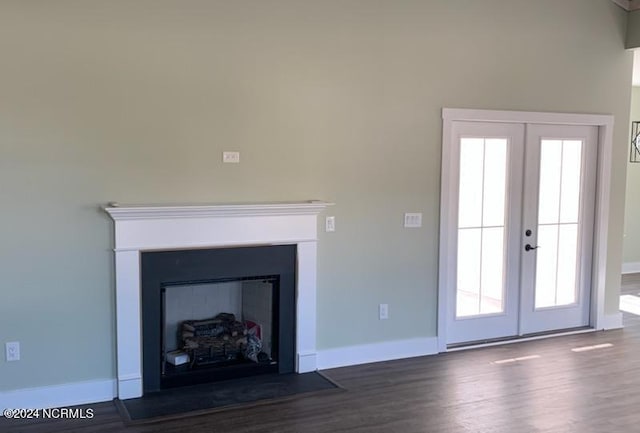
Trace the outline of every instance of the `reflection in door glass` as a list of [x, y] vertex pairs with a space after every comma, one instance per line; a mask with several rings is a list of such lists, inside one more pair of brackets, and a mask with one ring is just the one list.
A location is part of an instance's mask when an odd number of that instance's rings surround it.
[[456, 315], [458, 317], [500, 313], [504, 311], [504, 274], [505, 252], [504, 247], [506, 196], [507, 138], [462, 138], [460, 142], [460, 167], [458, 221]]
[[541, 140], [541, 147], [537, 243], [540, 247], [536, 252], [535, 308], [541, 308], [573, 304], [577, 302], [578, 242], [578, 234], [580, 202], [580, 190], [582, 166], [582, 140]]

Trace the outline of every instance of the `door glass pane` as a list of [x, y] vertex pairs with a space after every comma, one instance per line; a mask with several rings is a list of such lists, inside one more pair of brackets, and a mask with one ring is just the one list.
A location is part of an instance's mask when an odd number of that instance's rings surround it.
[[480, 293], [481, 263], [479, 259], [481, 256], [481, 229], [460, 229], [458, 232], [458, 254], [457, 293], [457, 316], [465, 316], [478, 314], [480, 307]]
[[547, 307], [555, 305], [556, 291], [556, 280], [558, 255], [557, 254], [558, 225], [544, 225], [538, 227], [538, 245], [543, 246], [537, 250], [535, 302], [537, 308]]
[[480, 227], [482, 219], [482, 185], [483, 171], [484, 149], [484, 140], [481, 138], [461, 138], [460, 161], [459, 211], [459, 227]]
[[560, 223], [578, 223], [580, 188], [582, 157], [581, 159], [582, 142], [577, 140], [566, 140], [563, 142], [562, 165], [562, 187], [561, 185], [562, 200], [560, 210]]
[[556, 301], [556, 305], [564, 305], [571, 304], [576, 302], [576, 279], [578, 239], [578, 224], [562, 224], [559, 228], [558, 257], [558, 271]]
[[505, 260], [504, 241], [505, 228], [507, 160], [507, 139], [462, 138], [460, 144], [460, 164], [458, 220], [458, 243], [456, 316], [460, 317], [504, 312], [504, 264]]
[[574, 304], [577, 300], [577, 278], [578, 264], [577, 260], [579, 216], [580, 212], [580, 190], [582, 170], [582, 150], [583, 142], [579, 140], [541, 140], [540, 178], [538, 228], [536, 259], [535, 307], [540, 308]]
[[484, 157], [485, 161], [484, 179], [483, 192], [484, 190], [483, 211], [483, 226], [504, 226], [505, 216], [506, 162], [507, 154], [506, 139], [487, 139], [485, 142], [485, 153]]
[[558, 140], [542, 140], [540, 168], [539, 216], [538, 220], [540, 224], [551, 223], [557, 223], [559, 210], [561, 177], [562, 157], [562, 141]]
[[482, 255], [481, 284], [482, 296], [480, 299], [480, 313], [484, 314], [491, 313], [497, 313], [502, 311], [503, 287], [503, 248], [504, 227], [498, 227], [496, 228], [486, 228], [482, 229]]

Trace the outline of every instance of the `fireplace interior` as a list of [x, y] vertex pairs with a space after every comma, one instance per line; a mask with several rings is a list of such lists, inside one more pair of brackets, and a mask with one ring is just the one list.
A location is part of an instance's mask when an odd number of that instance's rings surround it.
[[143, 388], [145, 393], [175, 387], [268, 373], [289, 373], [294, 371], [295, 311], [295, 246], [269, 246], [260, 247], [144, 252], [141, 257], [143, 332]]

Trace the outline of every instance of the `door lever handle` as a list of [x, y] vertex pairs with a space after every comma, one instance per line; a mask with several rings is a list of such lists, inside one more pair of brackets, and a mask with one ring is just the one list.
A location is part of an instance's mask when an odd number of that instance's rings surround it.
[[536, 247], [529, 245], [531, 244], [526, 244], [525, 247], [525, 251], [529, 251], [534, 250], [538, 248], [540, 247], [538, 246], [534, 246]]

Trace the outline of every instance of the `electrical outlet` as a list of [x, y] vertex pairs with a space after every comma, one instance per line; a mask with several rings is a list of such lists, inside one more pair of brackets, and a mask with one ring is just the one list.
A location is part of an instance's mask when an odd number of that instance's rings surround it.
[[239, 163], [240, 161], [240, 152], [230, 151], [226, 151], [224, 152], [223, 153], [223, 163]]
[[379, 307], [379, 319], [381, 320], [385, 320], [389, 318], [389, 309], [388, 304], [380, 304]]
[[334, 232], [335, 230], [335, 217], [333, 216], [327, 216], [326, 219], [325, 231], [328, 232]]
[[18, 342], [7, 342], [5, 346], [6, 350], [6, 359], [8, 362], [11, 361], [19, 361], [20, 359], [20, 343]]

